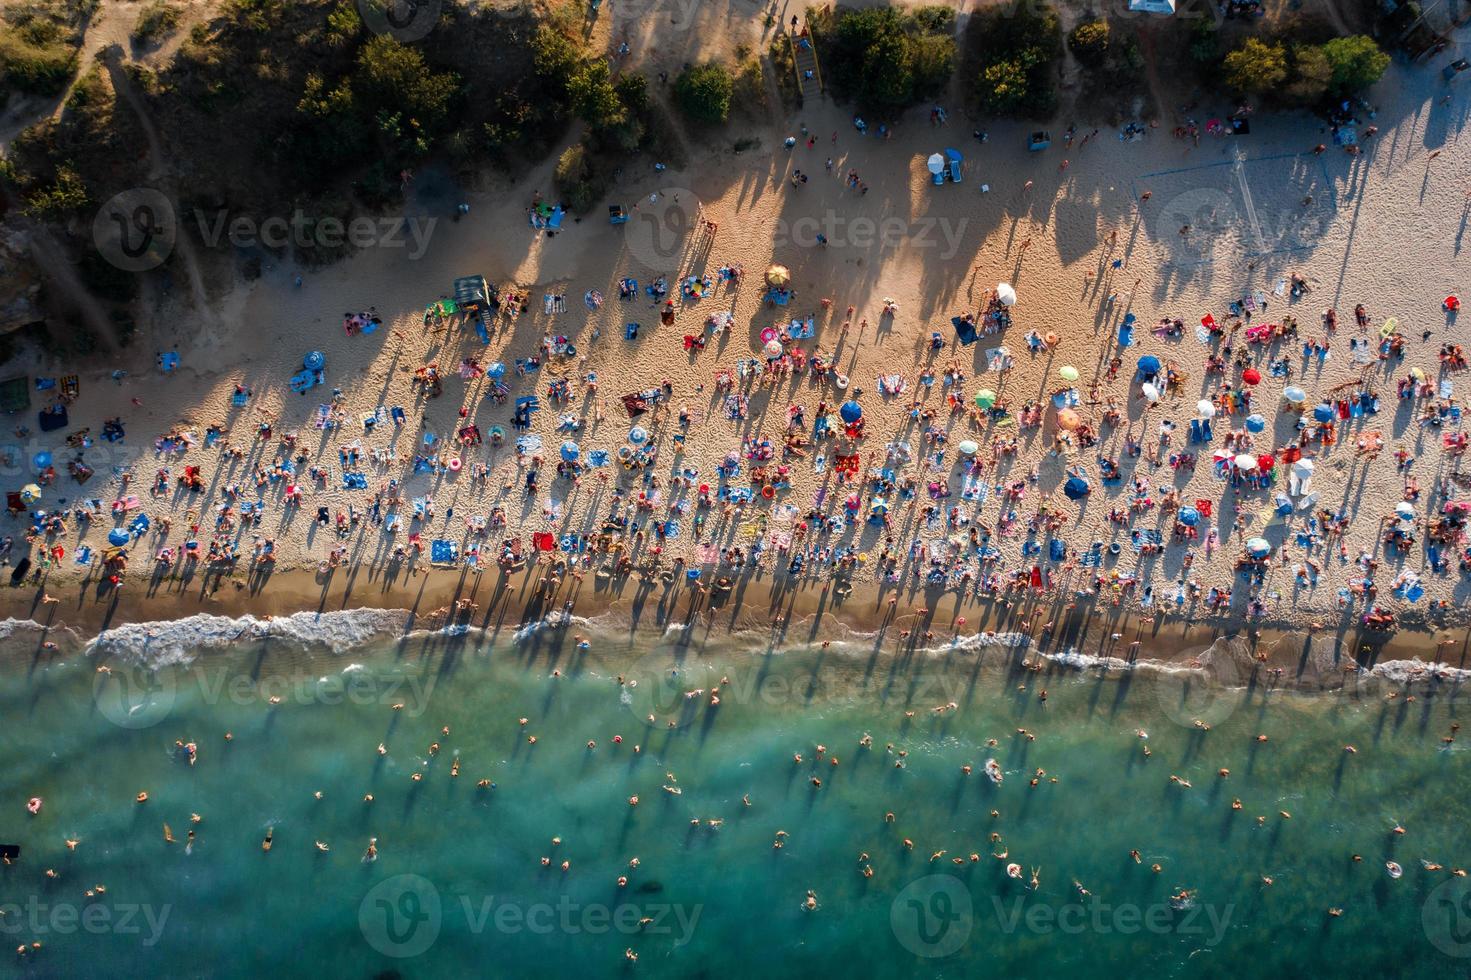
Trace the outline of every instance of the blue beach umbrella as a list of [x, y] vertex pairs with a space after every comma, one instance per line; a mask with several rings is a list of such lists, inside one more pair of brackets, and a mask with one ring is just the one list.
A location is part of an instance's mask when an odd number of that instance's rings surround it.
[[859, 420], [862, 416], [862, 410], [860, 405], [856, 401], [850, 400], [843, 403], [840, 409], [840, 416], [845, 424], [851, 424]]
[[1068, 479], [1063, 487], [1064, 493], [1071, 500], [1081, 500], [1091, 492], [1091, 486], [1087, 480], [1081, 477], [1073, 476]]
[[314, 371], [319, 371], [323, 369], [325, 364], [325, 357], [323, 353], [319, 351], [312, 351], [307, 354], [304, 359], [304, 365], [307, 370]]
[[628, 436], [629, 441], [637, 445], [645, 443], [649, 437], [647, 430], [641, 426], [635, 426], [630, 429]]
[[507, 368], [503, 362], [497, 361], [488, 366], [486, 370], [487, 376], [494, 380], [499, 380], [503, 378], [506, 373]]
[[1178, 516], [1179, 522], [1193, 528], [1198, 525], [1201, 515], [1198, 509], [1194, 507], [1184, 507], [1180, 509]]
[[1306, 399], [1306, 393], [1302, 388], [1295, 386], [1287, 386], [1283, 392], [1283, 397], [1289, 402], [1295, 404], [1302, 404]]
[[53, 461], [52, 453], [43, 450], [36, 453], [33, 457], [33, 466], [35, 470], [42, 471], [51, 466]]
[[1254, 413], [1248, 416], [1245, 422], [1246, 427], [1250, 432], [1257, 433], [1262, 432], [1266, 426], [1266, 420], [1262, 415]]
[[1138, 360], [1137, 365], [1140, 376], [1145, 376], [1157, 374], [1161, 368], [1161, 363], [1158, 357], [1151, 355], [1143, 355]]
[[1259, 537], [1255, 537], [1248, 540], [1246, 544], [1246, 550], [1253, 558], [1263, 558], [1270, 554], [1272, 549], [1270, 543], [1264, 539]]
[[121, 547], [127, 545], [130, 540], [130, 536], [124, 528], [119, 527], [115, 527], [108, 532], [108, 541], [110, 545]]
[[1320, 422], [1331, 422], [1335, 417], [1335, 413], [1333, 407], [1327, 404], [1320, 404], [1313, 409], [1313, 413], [1314, 419]]
[[569, 462], [577, 460], [580, 454], [580, 449], [576, 442], [568, 440], [562, 443], [560, 449], [560, 454], [562, 459]]

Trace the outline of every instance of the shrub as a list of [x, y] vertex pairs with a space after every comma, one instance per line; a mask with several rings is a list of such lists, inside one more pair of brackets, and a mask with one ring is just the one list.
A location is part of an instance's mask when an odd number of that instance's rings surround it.
[[828, 78], [837, 94], [855, 101], [860, 109], [891, 114], [943, 91], [953, 73], [956, 52], [954, 11], [941, 7], [922, 7], [906, 14], [887, 6], [854, 10], [842, 10], [819, 37], [824, 43]]
[[162, 0], [154, 0], [141, 11], [132, 33], [133, 40], [140, 44], [154, 43], [171, 34], [177, 30], [181, 17], [179, 10], [171, 6]]
[[1110, 29], [1106, 20], [1096, 19], [1079, 23], [1068, 35], [1068, 45], [1079, 61], [1086, 66], [1095, 67], [1102, 64], [1108, 52], [1110, 40]]
[[43, 219], [60, 217], [79, 210], [87, 205], [89, 199], [83, 180], [71, 166], [63, 165], [58, 168], [53, 183], [32, 192], [25, 197], [23, 211], [29, 216]]
[[1325, 97], [1332, 80], [1332, 68], [1322, 47], [1313, 45], [1298, 45], [1293, 52], [1291, 78], [1283, 90], [1284, 100], [1292, 104], [1309, 106], [1318, 103]]
[[606, 190], [606, 177], [595, 168], [591, 155], [584, 144], [579, 143], [567, 148], [560, 156], [554, 172], [554, 184], [567, 207], [577, 213], [586, 213], [601, 199]]
[[1062, 45], [1060, 26], [1056, 13], [1048, 6], [1023, 5], [1019, 10], [1008, 6], [980, 10], [971, 16], [966, 33], [967, 70], [972, 80], [972, 95], [979, 109], [986, 114], [1040, 117], [1051, 115], [1056, 105], [1056, 64]]
[[688, 67], [675, 81], [675, 97], [682, 111], [691, 118], [701, 122], [712, 123], [724, 122], [728, 118], [733, 88], [733, 81], [729, 72], [724, 66], [716, 63], [707, 63]]
[[1382, 52], [1371, 38], [1361, 35], [1333, 39], [1322, 45], [1322, 52], [1332, 72], [1331, 85], [1338, 94], [1353, 94], [1370, 86], [1380, 79], [1390, 63], [1390, 57]]
[[1283, 45], [1275, 42], [1268, 43], [1254, 37], [1248, 37], [1241, 47], [1226, 54], [1223, 66], [1225, 83], [1239, 93], [1254, 95], [1275, 91], [1285, 83], [1288, 77], [1287, 53]]
[[0, 33], [0, 83], [19, 92], [44, 96], [56, 96], [64, 91], [77, 70], [77, 58], [75, 49], [65, 43], [54, 43], [38, 46], [26, 43], [20, 35]]

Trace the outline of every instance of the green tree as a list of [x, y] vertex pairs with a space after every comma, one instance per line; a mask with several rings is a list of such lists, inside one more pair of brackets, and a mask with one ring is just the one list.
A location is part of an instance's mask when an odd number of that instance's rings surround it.
[[1101, 65], [1107, 55], [1110, 41], [1110, 29], [1107, 21], [1100, 19], [1081, 22], [1070, 33], [1068, 39], [1069, 46], [1079, 61], [1086, 66], [1095, 67]]
[[612, 81], [608, 64], [604, 59], [588, 59], [575, 68], [568, 82], [568, 91], [574, 111], [595, 129], [604, 129], [620, 124], [626, 117], [624, 106]]
[[63, 165], [57, 169], [54, 181], [49, 185], [32, 192], [25, 198], [23, 212], [29, 216], [44, 219], [57, 217], [77, 211], [86, 206], [89, 200], [85, 185], [80, 176], [71, 166]]
[[459, 78], [451, 73], [436, 74], [430, 70], [419, 51], [401, 44], [389, 36], [376, 36], [367, 42], [360, 51], [352, 78], [352, 89], [355, 99], [366, 112], [375, 113], [382, 110], [403, 113], [426, 131], [435, 133], [447, 119], [453, 99], [459, 87]]
[[689, 67], [675, 80], [675, 97], [681, 109], [692, 118], [702, 122], [715, 123], [724, 122], [728, 116], [733, 88], [733, 80], [728, 70], [722, 64], [706, 63]]
[[1292, 75], [1284, 90], [1285, 100], [1300, 105], [1313, 105], [1322, 100], [1326, 94], [1332, 79], [1332, 68], [1322, 48], [1315, 45], [1299, 45], [1293, 52]]
[[979, 93], [982, 110], [997, 115], [1007, 115], [1018, 111], [1026, 104], [1030, 96], [1029, 73], [1039, 55], [1033, 48], [1018, 53], [1015, 57], [995, 61], [985, 66], [981, 73]]
[[1279, 89], [1288, 79], [1287, 55], [1284, 46], [1279, 43], [1266, 43], [1254, 37], [1248, 37], [1241, 47], [1227, 54], [1223, 65], [1225, 82], [1233, 89], [1244, 94], [1259, 94]]
[[1380, 50], [1372, 38], [1362, 35], [1335, 38], [1322, 45], [1322, 52], [1332, 71], [1331, 85], [1335, 91], [1344, 94], [1357, 93], [1379, 81], [1391, 62], [1389, 56]]

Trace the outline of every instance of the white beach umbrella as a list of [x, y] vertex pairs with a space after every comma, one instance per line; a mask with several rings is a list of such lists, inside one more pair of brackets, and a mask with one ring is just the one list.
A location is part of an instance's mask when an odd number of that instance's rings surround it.
[[1213, 403], [1207, 399], [1198, 400], [1197, 409], [1200, 416], [1207, 419], [1212, 418], [1216, 415], [1216, 409]]
[[1014, 305], [1017, 301], [1017, 295], [1013, 286], [1008, 283], [1003, 282], [997, 284], [996, 291], [997, 299], [1003, 305], [1008, 307]]

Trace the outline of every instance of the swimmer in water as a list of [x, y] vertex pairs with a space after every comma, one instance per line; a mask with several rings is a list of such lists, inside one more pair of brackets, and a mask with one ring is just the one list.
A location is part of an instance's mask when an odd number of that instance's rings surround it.
[[377, 837], [371, 837], [362, 858], [362, 863], [371, 863], [377, 860], [378, 854], [376, 845]]
[[273, 827], [268, 827], [261, 846], [263, 852], [269, 852], [272, 846], [273, 840]]

